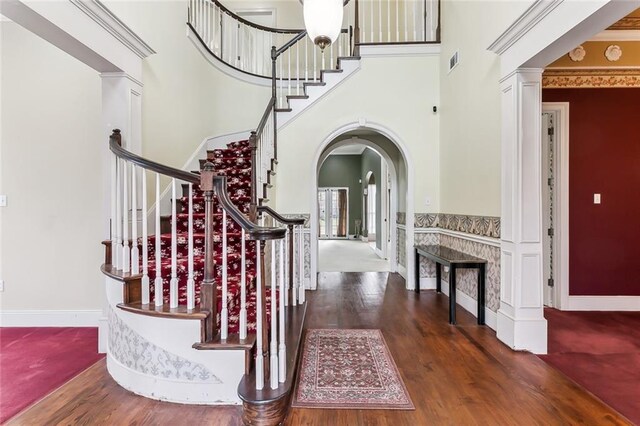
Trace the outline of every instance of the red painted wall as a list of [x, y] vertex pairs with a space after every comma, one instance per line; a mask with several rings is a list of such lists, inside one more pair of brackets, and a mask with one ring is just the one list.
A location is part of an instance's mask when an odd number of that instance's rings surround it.
[[[640, 89], [544, 89], [543, 102], [569, 102], [570, 128], [569, 181], [569, 238], [570, 252], [569, 267], [570, 295], [640, 295]], [[593, 202], [593, 193], [601, 193], [601, 204], [596, 206]]]

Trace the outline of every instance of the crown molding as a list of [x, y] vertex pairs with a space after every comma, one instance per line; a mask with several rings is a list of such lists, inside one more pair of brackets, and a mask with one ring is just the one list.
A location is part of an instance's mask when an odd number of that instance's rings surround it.
[[68, 0], [118, 40], [126, 47], [142, 59], [148, 57], [156, 52], [115, 15], [102, 3], [98, 0]]
[[565, 0], [536, 0], [516, 21], [489, 46], [488, 50], [500, 55], [506, 51], [526, 34], [539, 22]]
[[592, 37], [589, 41], [640, 41], [640, 30], [634, 30], [606, 30]]

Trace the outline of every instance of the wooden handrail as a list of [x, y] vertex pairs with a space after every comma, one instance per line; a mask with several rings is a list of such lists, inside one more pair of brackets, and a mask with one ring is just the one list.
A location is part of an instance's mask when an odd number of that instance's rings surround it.
[[274, 28], [261, 25], [247, 20], [239, 16], [227, 8], [221, 3], [217, 0], [209, 0], [215, 4], [224, 12], [228, 15], [242, 23], [248, 26], [264, 31], [282, 34], [294, 34], [300, 32], [304, 30], [298, 29], [288, 29]]
[[286, 218], [268, 206], [258, 206], [258, 212], [268, 214], [274, 218], [281, 223], [288, 225], [302, 225], [306, 222], [304, 218]]
[[118, 157], [133, 163], [145, 169], [157, 172], [164, 175], [191, 183], [198, 184], [200, 181], [200, 176], [196, 174], [168, 166], [149, 160], [125, 150], [121, 145], [121, 131], [118, 129], [114, 129], [112, 134], [110, 137], [110, 142], [109, 146], [111, 151]]
[[276, 101], [276, 97], [272, 95], [272, 96], [265, 110], [256, 130], [255, 129], [256, 137], [259, 138], [260, 137], [265, 126], [272, 109], [274, 108]]

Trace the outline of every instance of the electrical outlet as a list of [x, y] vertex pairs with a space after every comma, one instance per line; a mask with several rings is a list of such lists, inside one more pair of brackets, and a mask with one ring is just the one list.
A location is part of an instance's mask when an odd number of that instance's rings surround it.
[[601, 194], [594, 194], [594, 198], [593, 200], [594, 204], [601, 204]]
[[5, 195], [0, 195], [0, 207], [6, 207], [7, 205], [7, 196]]
[[4, 280], [0, 280], [0, 292], [3, 292], [4, 290]]

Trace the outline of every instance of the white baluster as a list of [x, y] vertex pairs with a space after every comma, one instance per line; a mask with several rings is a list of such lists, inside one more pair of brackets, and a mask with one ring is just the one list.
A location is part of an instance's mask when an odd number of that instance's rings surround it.
[[131, 198], [132, 212], [132, 238], [131, 261], [132, 266], [131, 268], [132, 274], [136, 275], [140, 273], [139, 267], [140, 265], [140, 258], [138, 241], [137, 218], [137, 171], [135, 165], [132, 164], [132, 194]]
[[370, 3], [370, 29], [370, 42], [374, 42], [374, 5], [373, 0], [371, 0]]
[[149, 304], [150, 300], [150, 280], [148, 274], [148, 224], [147, 213], [148, 215], [147, 206], [147, 193], [146, 170], [141, 168], [142, 192], [142, 270], [142, 281], [141, 279], [142, 295], [141, 299], [142, 304]]
[[126, 273], [130, 271], [130, 256], [131, 254], [129, 244], [129, 210], [128, 187], [129, 183], [128, 176], [128, 171], [129, 165], [125, 162], [123, 165], [123, 252], [122, 250], [123, 256], [122, 258], [123, 262], [122, 271]]
[[194, 269], [194, 243], [193, 220], [193, 184], [189, 182], [189, 196], [188, 201], [189, 205], [188, 210], [188, 269], [187, 292], [187, 309], [192, 311], [195, 307], [195, 292]]
[[308, 75], [308, 70], [309, 72], [308, 65], [308, 49], [309, 41], [307, 37], [304, 38], [305, 48], [305, 81], [307, 81], [309, 80]]
[[313, 79], [314, 83], [316, 81], [318, 77], [317, 72], [317, 52], [313, 45], [312, 47], [313, 55]]
[[263, 357], [262, 330], [263, 325], [262, 322], [262, 289], [261, 264], [261, 251], [260, 242], [256, 240], [256, 268], [257, 272], [256, 277], [256, 389], [260, 390], [264, 388], [264, 361]]
[[299, 53], [299, 48], [300, 42], [297, 42], [296, 45], [296, 95], [300, 95], [300, 73], [299, 66], [300, 62]]
[[239, 335], [240, 339], [246, 339], [247, 335], [247, 322], [246, 299], [246, 243], [245, 230], [242, 228], [241, 239], [241, 295], [240, 320]]
[[280, 106], [282, 109], [284, 105], [283, 98], [283, 91], [284, 93], [283, 84], [283, 74], [284, 76], [283, 69], [283, 61], [284, 56], [281, 55], [279, 58], [280, 68], [280, 74], [279, 78], [280, 84], [279, 89], [280, 87]]
[[235, 41], [234, 58], [233, 64], [234, 62], [237, 68], [239, 64], [239, 25], [232, 21], [233, 25], [232, 34], [234, 34]]
[[305, 288], [304, 265], [304, 229], [303, 225], [299, 225], [298, 254], [298, 276], [300, 288], [299, 293], [299, 304], [303, 304], [306, 298], [305, 295]]
[[413, 41], [418, 41], [418, 25], [416, 22], [416, 18], [420, 18], [420, 21], [422, 21], [422, 17], [421, 19], [419, 14], [418, 16], [418, 2], [414, 0], [413, 1], [413, 17], [414, 15], [413, 22]]
[[396, 32], [395, 41], [398, 42], [400, 41], [399, 22], [399, 6], [400, 0], [395, 0], [395, 7], [396, 11], [395, 15], [396, 19], [395, 24], [396, 28]]
[[284, 260], [287, 267], [283, 272], [285, 279], [285, 284], [286, 290], [284, 296], [284, 300], [285, 306], [290, 306], [289, 297], [289, 255], [288, 251], [290, 235], [289, 228], [287, 228], [285, 234], [284, 240], [287, 247], [284, 254], [285, 258]]
[[288, 62], [287, 81], [288, 86], [287, 95], [291, 95], [291, 48], [287, 49]]
[[222, 298], [221, 321], [220, 330], [221, 336], [221, 340], [226, 340], [228, 336], [228, 297], [227, 293], [228, 287], [228, 279], [227, 270], [228, 266], [227, 241], [227, 213], [223, 208], [222, 213], [222, 289]]
[[404, 35], [404, 41], [408, 41], [408, 0], [404, 0], [406, 1], [403, 1], [404, 21], [405, 34]]
[[388, 42], [391, 42], [391, 17], [390, 0], [386, 0], [387, 2], [387, 33], [388, 31], [387, 38]]
[[110, 225], [111, 253], [111, 263], [113, 268], [118, 269], [118, 237], [117, 239], [118, 231], [118, 205], [117, 201], [118, 197], [118, 160], [116, 156], [112, 154], [111, 157], [111, 167], [112, 171], [111, 176], [111, 221]]
[[[284, 384], [286, 377], [286, 353], [285, 330], [285, 296], [287, 292], [285, 289], [285, 271], [284, 254], [285, 252], [284, 247], [286, 239], [282, 239], [280, 242], [279, 265], [279, 284], [280, 294], [279, 303], [280, 307], [279, 312], [279, 332], [280, 338], [278, 350], [279, 354], [278, 358], [279, 360], [279, 381]], [[273, 316], [276, 313], [272, 313]]]
[[382, 9], [382, 0], [378, 0], [378, 11], [379, 17], [378, 15], [379, 35], [379, 41], [382, 42], [383, 40], [383, 33], [382, 24], [383, 20]]
[[[293, 306], [297, 305], [297, 289], [298, 291], [297, 284], [297, 270], [295, 267], [295, 254], [290, 252], [290, 257], [289, 261], [294, 263], [293, 273], [291, 281], [291, 288], [292, 286], [291, 293], [291, 299], [290, 304]], [[291, 242], [290, 247], [293, 247], [295, 251], [296, 243], [296, 237], [295, 226], [290, 234]]]
[[334, 60], [334, 53], [335, 43], [333, 43], [329, 46], [330, 54], [330, 67], [333, 68], [334, 68], [335, 63]]
[[277, 322], [278, 314], [277, 309], [276, 286], [277, 288], [276, 279], [276, 241], [271, 239], [271, 256], [272, 260], [271, 265], [271, 331], [270, 358], [270, 380], [272, 389], [276, 389], [278, 386], [278, 381], [279, 377], [277, 373], [279, 367], [278, 356], [277, 333], [278, 335]]
[[177, 219], [176, 181], [174, 177], [172, 180], [172, 191], [171, 214], [171, 268], [170, 291], [170, 308], [177, 308], [178, 304], [178, 289], [177, 266]]
[[161, 229], [160, 206], [160, 175], [156, 172], [156, 196], [155, 219], [155, 248], [156, 270], [156, 276], [154, 282], [155, 291], [154, 296], [156, 306], [163, 306], [163, 288], [161, 264]]

